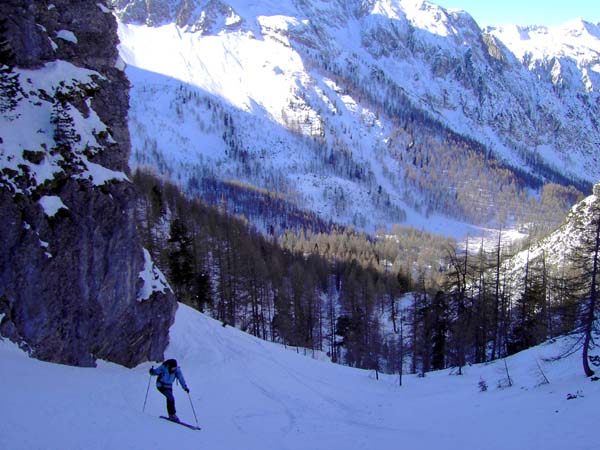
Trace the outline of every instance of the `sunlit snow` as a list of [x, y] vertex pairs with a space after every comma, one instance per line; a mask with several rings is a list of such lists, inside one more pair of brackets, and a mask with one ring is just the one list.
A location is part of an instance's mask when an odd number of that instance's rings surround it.
[[[173, 386], [179, 418], [195, 425], [193, 405], [202, 431], [193, 431], [157, 418], [165, 412], [165, 403], [148, 374], [149, 362], [131, 370], [102, 361], [97, 368], [77, 368], [41, 362], [30, 358], [7, 341], [0, 342], [3, 381], [0, 385], [0, 447], [13, 450], [53, 449], [70, 450], [126, 449], [131, 450], [164, 449], [196, 450], [200, 448], [224, 450], [386, 450], [394, 448], [417, 450], [445, 449], [528, 450], [591, 450], [598, 447], [595, 432], [600, 385], [583, 376], [578, 354], [552, 363], [545, 359], [559, 355], [569, 343], [561, 340], [528, 350], [505, 360], [513, 386], [506, 388], [507, 376], [504, 361], [483, 365], [465, 367], [461, 377], [453, 369], [430, 373], [424, 378], [404, 375], [402, 387], [398, 386], [398, 376], [382, 375], [376, 380], [374, 372], [343, 367], [321, 360], [313, 360], [310, 353], [261, 341], [180, 305], [165, 356], [177, 359], [191, 390], [189, 399], [179, 386]], [[489, 387], [484, 393], [479, 389], [482, 381]], [[550, 383], [544, 385], [543, 373]]]

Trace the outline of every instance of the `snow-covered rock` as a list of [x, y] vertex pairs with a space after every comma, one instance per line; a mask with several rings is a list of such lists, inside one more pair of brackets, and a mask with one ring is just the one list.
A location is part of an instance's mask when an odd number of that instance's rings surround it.
[[15, 342], [39, 359], [75, 365], [94, 365], [98, 358], [132, 366], [149, 359], [160, 359], [168, 342], [168, 328], [173, 321], [176, 305], [171, 292], [140, 277], [147, 265], [137, 232], [134, 212], [135, 192], [128, 178], [129, 135], [127, 126], [128, 82], [123, 72], [114, 67], [118, 57], [116, 46], [116, 22], [113, 16], [92, 2], [72, 2], [57, 0], [47, 7], [45, 3], [9, 0], [0, 3], [0, 16], [11, 18], [2, 34], [4, 55], [0, 110], [0, 225], [3, 234], [0, 245], [0, 335]]

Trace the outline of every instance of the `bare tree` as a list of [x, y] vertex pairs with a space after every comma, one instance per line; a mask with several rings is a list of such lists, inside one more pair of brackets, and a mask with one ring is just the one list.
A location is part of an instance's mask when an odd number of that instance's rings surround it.
[[496, 251], [496, 267], [495, 282], [494, 301], [493, 322], [491, 359], [495, 360], [498, 346], [499, 330], [499, 321], [500, 299], [500, 277], [501, 255], [501, 244], [502, 230], [500, 229], [498, 236], [498, 241]]

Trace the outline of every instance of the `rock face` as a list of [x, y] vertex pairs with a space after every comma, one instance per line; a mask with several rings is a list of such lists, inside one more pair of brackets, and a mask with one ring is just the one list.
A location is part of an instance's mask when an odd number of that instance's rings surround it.
[[0, 116], [0, 225], [4, 233], [0, 245], [0, 334], [18, 343], [40, 359], [68, 364], [90, 366], [99, 358], [129, 366], [148, 360], [161, 360], [168, 341], [168, 330], [174, 319], [176, 303], [166, 283], [161, 284], [155, 268], [149, 267], [139, 240], [134, 217], [135, 191], [128, 179], [129, 135], [127, 125], [129, 83], [122, 69], [117, 51], [116, 21], [103, 2], [58, 0], [51, 3], [28, 0], [5, 0], [0, 5], [0, 17], [11, 18], [5, 24], [5, 39], [14, 54], [13, 72], [19, 75], [21, 91], [17, 106]]
[[222, 30], [237, 30], [242, 22], [241, 17], [237, 15], [233, 8], [219, 0], [202, 1], [198, 0], [186, 0], [175, 2], [168, 0], [112, 0], [112, 3], [125, 22], [132, 23], [145, 24], [149, 26], [159, 26], [174, 22], [180, 27], [189, 27], [189, 31], [198, 32], [203, 35], [208, 34], [215, 34]]

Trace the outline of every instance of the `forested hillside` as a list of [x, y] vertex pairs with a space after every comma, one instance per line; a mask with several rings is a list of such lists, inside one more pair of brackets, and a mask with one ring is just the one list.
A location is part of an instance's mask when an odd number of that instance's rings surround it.
[[[580, 280], [584, 272], [532, 261], [515, 268], [505, 261], [524, 247], [513, 247], [503, 236], [517, 229], [529, 234], [525, 249], [560, 225], [570, 207], [588, 193], [597, 178], [598, 97], [595, 55], [600, 46], [593, 27], [581, 21], [552, 33], [561, 44], [558, 56], [544, 52], [547, 64], [519, 58], [493, 32], [482, 30], [465, 11], [447, 10], [426, 1], [316, 1], [293, 0], [245, 2], [238, 0], [147, 3], [133, 0], [114, 0], [114, 9], [120, 20], [121, 55], [133, 84], [130, 121], [133, 166], [159, 173], [161, 181], [140, 172], [137, 177], [147, 195], [137, 210], [148, 247], [167, 273], [180, 298], [222, 320], [266, 339], [328, 352], [336, 362], [391, 371], [404, 367], [414, 373], [501, 357], [582, 325], [583, 290], [570, 299], [557, 293], [568, 276]], [[466, 246], [427, 232], [462, 238], [482, 226], [500, 230], [495, 244], [469, 241]]]
[[[522, 271], [510, 270], [504, 262], [516, 249], [506, 245], [499, 234], [496, 247], [483, 246], [476, 252], [459, 250], [452, 240], [409, 228], [396, 227], [391, 233], [373, 238], [349, 229], [331, 228], [320, 233], [288, 231], [277, 238], [266, 238], [245, 221], [231, 216], [226, 211], [184, 197], [176, 187], [150, 174], [137, 171], [135, 183], [144, 194], [136, 209], [145, 245], [166, 274], [180, 300], [223, 321], [264, 339], [328, 353], [335, 362], [394, 373], [401, 367], [413, 373], [489, 360], [508, 355], [577, 328], [583, 321], [581, 310], [584, 294], [561, 296], [560, 286], [567, 279], [556, 277], [532, 264]], [[571, 280], [582, 280], [581, 273], [572, 272]]]

